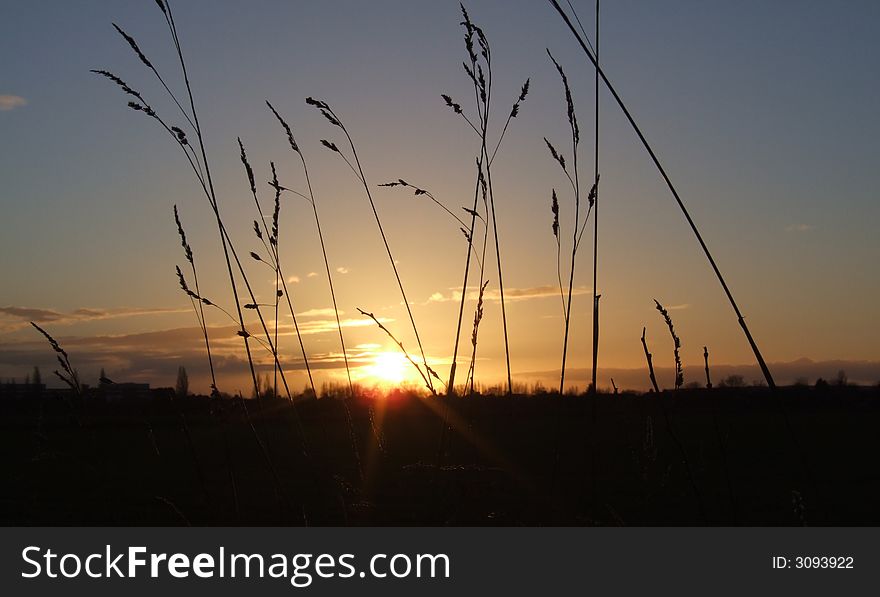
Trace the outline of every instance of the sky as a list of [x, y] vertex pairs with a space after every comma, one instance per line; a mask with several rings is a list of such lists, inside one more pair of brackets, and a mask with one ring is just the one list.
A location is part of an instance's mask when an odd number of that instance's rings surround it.
[[[656, 151], [715, 256], [766, 359], [787, 376], [813, 377], [846, 367], [863, 383], [880, 380], [878, 256], [880, 85], [877, 2], [730, 2], [607, 0], [602, 3], [600, 57], [605, 71]], [[364, 189], [342, 160], [319, 143], [345, 139], [304, 100], [311, 95], [331, 104], [354, 138], [430, 363], [445, 379], [452, 354], [467, 245], [455, 221], [424, 196], [377, 185], [400, 177], [426, 189], [455, 212], [472, 202], [478, 138], [439, 96], [447, 93], [473, 112], [457, 1], [397, 0], [300, 2], [179, 0], [173, 4], [225, 221], [240, 253], [261, 249], [251, 227], [256, 214], [235, 138], [247, 146], [263, 204], [271, 212], [270, 160], [276, 163], [281, 185], [305, 192], [301, 167], [264, 102], [269, 99], [290, 123], [309, 165], [354, 374], [365, 383], [418, 380], [386, 335], [356, 309], [372, 312], [415, 354], [415, 340]], [[110, 378], [172, 385], [178, 366], [185, 365], [196, 390], [207, 389], [207, 362], [192, 307], [178, 286], [173, 266], [185, 264], [171, 210], [177, 204], [200, 268], [203, 295], [234, 311], [211, 209], [177, 148], [154, 122], [126, 107], [127, 97], [88, 70], [110, 69], [144, 94], [162, 115], [180, 119], [161, 87], [112, 28], [113, 21], [127, 30], [176, 91], [183, 85], [161, 14], [153, 0], [18, 3], [0, 22], [0, 144], [0, 378], [22, 378], [36, 364], [50, 372], [54, 355], [27, 322], [37, 321], [63, 343], [86, 382], [103, 367]], [[500, 148], [492, 172], [507, 303], [511, 364], [516, 382], [553, 384], [560, 367], [564, 321], [558, 289], [550, 194], [559, 193], [564, 243], [570, 238], [574, 203], [567, 181], [545, 147], [544, 136], [571, 158], [564, 91], [546, 51], [548, 47], [569, 75], [583, 140], [579, 152], [583, 196], [593, 175], [593, 70], [551, 6], [543, 0], [473, 1], [466, 5], [492, 44], [495, 111], [489, 137], [495, 141], [526, 77], [531, 89]], [[603, 89], [600, 102], [599, 292], [601, 296], [600, 388], [609, 386], [612, 372], [630, 388], [647, 386], [640, 336], [644, 325], [658, 367], [672, 366], [672, 342], [652, 300], [666, 304], [680, 336], [689, 381], [698, 380], [705, 345], [714, 364], [737, 366], [757, 379], [753, 356], [714, 275], [664, 183], [610, 95]], [[305, 345], [319, 382], [344, 380], [337, 331], [310, 205], [287, 193], [281, 207], [280, 255]], [[585, 387], [591, 356], [592, 239], [580, 248], [576, 264], [568, 361], [570, 383]], [[493, 246], [486, 261], [487, 289], [476, 367], [478, 381], [491, 385], [504, 379], [504, 349]], [[212, 311], [208, 320], [225, 391], [248, 390], [242, 343], [229, 319]], [[295, 387], [307, 383], [289, 314], [281, 314], [279, 351]], [[470, 279], [458, 371], [467, 370], [477, 281]], [[266, 265], [248, 261], [248, 273], [261, 300], [271, 302], [275, 276]], [[572, 1], [592, 37], [593, 2]], [[257, 346], [260, 371], [271, 371], [271, 356]]]

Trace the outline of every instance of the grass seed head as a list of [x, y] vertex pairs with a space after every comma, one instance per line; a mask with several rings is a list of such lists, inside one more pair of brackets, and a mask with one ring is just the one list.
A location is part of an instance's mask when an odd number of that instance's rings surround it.
[[563, 170], [567, 172], [565, 159], [562, 154], [558, 152], [549, 140], [544, 136], [544, 140], [550, 152], [553, 159], [560, 165]]
[[179, 235], [181, 240], [181, 244], [184, 250], [186, 259], [190, 264], [194, 264], [192, 248], [189, 244], [179, 216], [177, 205], [174, 205], [174, 217]]
[[254, 173], [252, 168], [248, 160], [244, 146], [240, 138], [237, 139], [240, 149], [240, 159], [246, 171], [252, 194], [256, 195], [256, 189]]
[[684, 383], [682, 363], [680, 356], [681, 343], [680, 339], [675, 331], [672, 319], [668, 312], [655, 298], [654, 300], [656, 308], [660, 313], [664, 319], [674, 343], [674, 354], [676, 375], [675, 380], [675, 389], [680, 388]]
[[188, 140], [186, 134], [183, 130], [176, 126], [170, 127], [172, 131], [176, 136], [181, 145], [188, 145]]
[[276, 245], [278, 241], [279, 227], [280, 206], [281, 186], [279, 185], [275, 166], [274, 162], [270, 162], [272, 174], [272, 185], [275, 190], [275, 197], [273, 214], [272, 219], [272, 229], [270, 241], [271, 244]]
[[456, 114], [462, 114], [463, 111], [461, 105], [453, 101], [453, 100], [450, 96], [445, 94], [441, 94], [441, 96], [445, 102], [447, 106], [451, 108]]
[[113, 26], [121, 36], [122, 36], [145, 66], [153, 70], [153, 66], [151, 63], [140, 49], [133, 37], [129, 35], [117, 25], [113, 22]]
[[515, 118], [518, 116], [520, 105], [525, 100], [529, 90], [530, 82], [529, 77], [527, 79], [523, 86], [522, 86], [520, 95], [517, 100], [514, 104], [511, 111], [510, 118]]
[[567, 115], [572, 131], [574, 143], [577, 145], [579, 141], [579, 128], [575, 111], [574, 104], [567, 76], [562, 68], [552, 55], [548, 48], [547, 53], [556, 68], [562, 79], [565, 93], [567, 108]]
[[592, 207], [597, 199], [599, 176], [597, 173], [597, 177], [589, 192], [588, 197], [589, 206]]
[[553, 216], [552, 228], [554, 236], [558, 239], [559, 237], [559, 207], [557, 195], [555, 189], [553, 189], [552, 194], [551, 209]]
[[267, 105], [281, 125], [285, 131], [291, 148], [294, 152], [301, 153], [293, 135], [291, 128], [288, 124], [280, 115], [269, 101], [265, 101]]
[[105, 70], [92, 69], [90, 72], [100, 75], [108, 79], [117, 85], [123, 92], [136, 98], [146, 105], [146, 103], [140, 93], [127, 85], [122, 79], [110, 72]]

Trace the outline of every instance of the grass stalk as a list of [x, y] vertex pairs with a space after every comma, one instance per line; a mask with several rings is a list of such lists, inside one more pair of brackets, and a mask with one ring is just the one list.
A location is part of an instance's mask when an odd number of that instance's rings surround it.
[[704, 504], [695, 480], [689, 458], [684, 445], [673, 427], [666, 403], [665, 398], [660, 394], [653, 368], [652, 356], [647, 346], [645, 334], [645, 328], [643, 328], [643, 333], [641, 339], [648, 365], [650, 377], [655, 392], [656, 398], [659, 402], [664, 419], [665, 424], [670, 437], [676, 445], [685, 468], [686, 474], [694, 496], [702, 522], [705, 524], [707, 520]]
[[174, 204], [174, 216], [185, 257], [190, 266], [193, 277], [196, 297], [190, 296], [190, 299], [199, 322], [204, 339], [211, 378], [211, 393], [212, 397], [219, 396], [219, 393], [210, 345], [210, 342], [204, 310], [204, 304], [201, 298], [201, 292], [192, 249], [189, 243], [179, 215], [178, 208]]
[[334, 285], [325, 242], [314, 192], [312, 186], [307, 163], [301, 149], [293, 136], [291, 128], [271, 104], [267, 101], [267, 105], [286, 132], [288, 141], [292, 150], [300, 157], [309, 195], [305, 197], [312, 207], [316, 228], [318, 234], [335, 316], [341, 349], [345, 365], [350, 394], [354, 398], [354, 390], [345, 342], [341, 324]]
[[594, 48], [597, 63], [595, 73], [594, 152], [594, 184], [595, 194], [594, 198], [593, 229], [593, 300], [592, 368], [591, 391], [594, 398], [593, 403], [593, 418], [595, 418], [597, 386], [599, 338], [599, 314], [598, 273], [598, 206], [599, 158], [599, 117], [600, 113], [599, 106], [599, 94], [600, 86], [598, 65], [599, 61], [599, 31], [600, 1], [596, 0], [596, 4]]
[[399, 348], [401, 352], [420, 375], [429, 391], [436, 393], [430, 379], [432, 372], [429, 370], [424, 372], [420, 365], [414, 361], [405, 348], [402, 342], [398, 340], [388, 328], [382, 324], [379, 320], [373, 313], [357, 308], [358, 312], [362, 315], [370, 318]]
[[662, 316], [667, 326], [673, 340], [674, 348], [675, 376], [674, 388], [677, 390], [683, 386], [684, 382], [682, 362], [680, 356], [681, 342], [679, 337], [675, 331], [673, 322], [667, 310], [655, 299], [655, 306]]
[[[544, 139], [551, 156], [559, 165], [571, 185], [574, 197], [575, 211], [572, 229], [572, 241], [567, 294], [567, 300], [563, 299], [564, 313], [564, 326], [559, 395], [564, 394], [564, 387], [571, 319], [571, 312], [577, 252], [592, 209], [595, 202], [596, 184], [591, 190], [588, 197], [589, 207], [581, 223], [581, 200], [579, 180], [578, 153], [580, 138], [580, 131], [573, 99], [566, 72], [547, 49], [547, 53], [562, 80], [566, 103], [568, 124], [571, 132], [572, 168], [570, 172], [563, 156], [548, 139]], [[557, 262], [557, 272], [559, 275], [559, 251], [561, 251], [559, 222], [558, 217], [558, 202], [554, 189], [553, 193], [554, 231], [558, 247]]]
[[[478, 175], [477, 188], [483, 185], [486, 208], [486, 236], [491, 222], [498, 271], [507, 376], [507, 394], [512, 394], [512, 382], [509, 340], [500, 245], [491, 172], [491, 166], [512, 120], [518, 115], [521, 103], [525, 100], [529, 90], [529, 79], [523, 84], [519, 97], [514, 103], [492, 152], [488, 150], [488, 138], [492, 93], [492, 66], [490, 46], [483, 30], [472, 21], [465, 7], [461, 5], [465, 35], [464, 39], [469, 61], [462, 64], [472, 83], [475, 97], [478, 126], [464, 114], [462, 108], [447, 95], [442, 95], [448, 107], [461, 116], [480, 138], [480, 156], [478, 160]], [[452, 364], [450, 372], [449, 391], [453, 391], [463, 316], [464, 303], [466, 299], [470, 260], [472, 253], [472, 243], [469, 243], [464, 278]], [[476, 217], [477, 203], [477, 192], [475, 188], [474, 205], [469, 232], [466, 236], [472, 241]], [[479, 287], [484, 288], [485, 242], [484, 244]], [[479, 58], [474, 42], [479, 46]], [[475, 350], [470, 369], [472, 373]]]
[[723, 276], [707, 246], [672, 182], [638, 125], [589, 48], [585, 36], [581, 36], [571, 22], [568, 16], [556, 0], [548, 0], [559, 14], [578, 42], [582, 50], [598, 72], [600, 77], [622, 111], [651, 158], [668, 187], [676, 202], [695, 236], [721, 285], [761, 369], [769, 388], [775, 389], [775, 384], [769, 369]]
[[[138, 100], [129, 102], [129, 107], [156, 120], [174, 140], [183, 152], [212, 210], [220, 238], [224, 259], [235, 306], [237, 324], [239, 328], [237, 335], [243, 339], [248, 365], [255, 393], [259, 394], [260, 388], [249, 340], [252, 336], [246, 328], [238, 286], [232, 264], [234, 261], [253, 304], [258, 304], [247, 275], [222, 219], [206, 149], [205, 141], [198, 115], [187, 67], [170, 4], [167, 0], [157, 0], [157, 4], [164, 15], [174, 46], [177, 59], [180, 66], [187, 98], [187, 121], [191, 123], [198, 146], [198, 152], [192, 147], [184, 130], [175, 126], [169, 126], [145, 100], [141, 94], [131, 88], [121, 79], [106, 71], [93, 71], [115, 83], [122, 91]], [[272, 339], [258, 305], [256, 310], [267, 341], [287, 392], [288, 400], [293, 401], [283, 371], [274, 350]], [[308, 453], [304, 431], [297, 415], [298, 429], [304, 456]], [[140, 58], [142, 54], [132, 38], [130, 44]], [[177, 104], [183, 106], [166, 86]], [[158, 75], [151, 64], [150, 69]]]
[[706, 386], [707, 390], [713, 388], [710, 376], [709, 361], [709, 355], [708, 348], [704, 345], [704, 362], [705, 366]]
[[[272, 182], [277, 190], [293, 192], [303, 198], [311, 205], [321, 248], [339, 338], [341, 351], [345, 366], [349, 390], [349, 399], [354, 400], [356, 393], [352, 378], [332, 275], [315, 195], [305, 157], [293, 134], [290, 126], [269, 101], [266, 101], [267, 106], [285, 131], [286, 137], [291, 150], [299, 156], [307, 188], [308, 195], [296, 192], [278, 185], [277, 180]], [[342, 401], [350, 438], [359, 476], [363, 481], [364, 473], [357, 437], [349, 404], [344, 398]], [[284, 279], [282, 275], [285, 294], [289, 297]], [[376, 440], [381, 448], [381, 441], [377, 433]]]
[[[292, 300], [283, 277], [283, 272], [280, 265], [280, 257], [278, 248], [280, 203], [281, 186], [279, 185], [274, 163], [270, 164], [274, 178], [270, 184], [275, 190], [275, 200], [272, 220], [273, 224], [271, 231], [267, 226], [264, 213], [258, 198], [254, 174], [241, 139], [239, 137], [240, 159], [244, 167], [249, 181], [251, 193], [259, 215], [259, 221], [255, 221], [254, 226], [255, 233], [262, 242], [271, 260], [266, 262], [275, 274], [275, 337], [277, 342], [277, 321], [278, 303], [281, 294], [285, 295], [295, 330], [300, 346], [304, 364], [312, 392], [316, 395], [316, 391], [310, 366]], [[276, 378], [274, 387], [277, 396], [277, 377], [280, 367], [277, 346], [269, 339], [274, 359], [273, 367]], [[259, 307], [252, 292], [253, 307], [259, 313]], [[258, 255], [251, 253], [252, 257], [259, 261], [263, 261]], [[280, 370], [283, 382], [287, 386], [284, 376], [283, 368]], [[279, 277], [284, 289], [278, 289]], [[267, 339], [270, 333], [266, 329]]]
[[652, 355], [649, 351], [646, 341], [646, 329], [644, 326], [641, 338], [641, 343], [642, 343], [646, 360], [650, 379], [654, 392], [659, 394], [660, 391], [657, 382], [653, 365], [653, 359]]
[[[323, 145], [343, 158], [355, 174], [362, 184], [370, 205], [403, 300], [421, 356], [425, 370], [429, 372], [433, 371], [428, 364], [424, 349], [412, 311], [410, 303], [408, 299], [394, 258], [368, 183], [354, 142], [344, 123], [326, 102], [308, 97], [306, 103], [317, 108], [328, 121], [342, 131], [348, 142], [356, 168], [352, 164], [334, 143], [322, 139]], [[437, 394], [430, 377], [427, 376], [427, 385], [433, 394]]]

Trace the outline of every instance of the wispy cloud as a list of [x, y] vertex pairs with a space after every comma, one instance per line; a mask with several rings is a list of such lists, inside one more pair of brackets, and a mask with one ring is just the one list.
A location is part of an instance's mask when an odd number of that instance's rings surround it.
[[806, 233], [813, 231], [817, 228], [813, 225], [802, 223], [798, 223], [796, 224], [790, 224], [784, 228], [786, 232]]
[[[304, 311], [297, 314], [301, 317], [329, 317], [334, 316], [335, 312], [333, 308], [317, 308]], [[343, 311], [339, 311], [340, 315], [344, 313]]]
[[[549, 285], [523, 288], [510, 288], [505, 290], [505, 300], [515, 302], [551, 297], [559, 297], [559, 287]], [[453, 301], [459, 301], [461, 297], [461, 291], [454, 290], [449, 294], [444, 294], [440, 292], [433, 293], [428, 299], [426, 304]], [[485, 291], [483, 299], [487, 301], [499, 302], [501, 297], [499, 289], [489, 289]], [[589, 294], [593, 291], [588, 286], [579, 286], [572, 289], [572, 295], [577, 296]], [[474, 288], [468, 290], [467, 300], [476, 301], [479, 297], [479, 291]]]
[[[105, 369], [110, 377], [119, 381], [137, 381], [148, 382], [155, 386], [173, 383], [178, 366], [187, 367], [191, 381], [206, 392], [209, 381], [202, 332], [199, 327], [181, 327], [155, 331], [114, 335], [76, 336], [54, 335], [71, 356], [71, 360], [88, 382], [95, 377], [100, 369]], [[222, 390], [234, 391], [241, 386], [247, 389], [249, 368], [235, 325], [208, 326], [214, 364]], [[22, 375], [38, 364], [46, 373], [56, 367], [54, 353], [39, 334], [35, 333], [18, 342], [0, 344], [0, 378]], [[309, 362], [313, 370], [322, 370], [333, 379], [345, 366], [345, 360], [339, 351], [318, 351], [309, 353]], [[358, 368], [372, 366], [376, 356], [384, 351], [384, 344], [362, 343], [348, 350], [349, 365]], [[295, 343], [285, 342], [282, 357], [285, 370], [292, 372], [303, 371], [305, 367]], [[299, 331], [305, 335], [336, 331], [336, 320], [301, 323]], [[254, 344], [253, 356], [258, 372], [272, 371], [273, 359], [264, 346]], [[375, 325], [370, 319], [342, 321], [342, 327], [362, 327]], [[291, 325], [280, 327], [284, 335], [295, 335]], [[441, 357], [430, 357], [433, 364], [442, 364], [449, 361]], [[386, 323], [394, 320], [380, 319]]]
[[68, 325], [82, 322], [98, 320], [115, 319], [139, 316], [188, 312], [186, 308], [155, 308], [127, 307], [107, 309], [101, 308], [81, 308], [68, 312], [64, 312], [50, 309], [30, 307], [6, 306], [0, 308], [0, 331], [7, 332], [27, 326], [29, 321], [34, 321], [38, 323], [50, 323], [56, 325]]
[[681, 304], [673, 305], [666, 307], [666, 309], [671, 311], [678, 310], [683, 310], [688, 309], [692, 306], [688, 303], [685, 303]]
[[348, 268], [344, 267], [340, 267], [336, 268], [336, 271], [341, 274], [348, 274], [350, 270]]
[[[303, 322], [299, 324], [300, 333], [304, 335], [336, 332], [338, 328], [337, 323], [335, 319], [323, 319]], [[339, 325], [344, 328], [363, 327], [368, 327], [376, 324], [371, 320], [366, 318], [362, 319], [342, 319]], [[384, 324], [394, 322], [393, 318], [381, 318], [380, 316], [379, 321]], [[296, 333], [291, 329], [290, 334]]]
[[15, 95], [2, 94], [0, 97], [0, 111], [9, 111], [27, 105], [27, 100], [23, 97]]
[[309, 272], [307, 275], [308, 278], [312, 278], [317, 276], [318, 275], [317, 272]]
[[288, 279], [288, 283], [293, 284], [299, 283], [300, 282], [300, 278], [299, 277], [294, 275], [295, 276], [290, 276]]

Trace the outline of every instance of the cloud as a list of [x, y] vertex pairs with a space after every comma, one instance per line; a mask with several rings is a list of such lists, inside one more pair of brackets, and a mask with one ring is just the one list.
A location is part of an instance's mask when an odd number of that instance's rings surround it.
[[[29, 321], [34, 321], [38, 323], [50, 323], [56, 325], [67, 325], [89, 321], [124, 318], [138, 316], [187, 312], [189, 308], [150, 308], [128, 307], [108, 309], [96, 308], [81, 308], [68, 312], [63, 312], [49, 309], [30, 307], [5, 306], [0, 308], [0, 331], [7, 332], [27, 326]], [[3, 323], [3, 316], [17, 320], [10, 323]]]
[[785, 231], [788, 232], [805, 233], [813, 231], [817, 228], [813, 225], [802, 223], [797, 224], [791, 224], [785, 227]]
[[[559, 296], [559, 288], [555, 286], [539, 286], [523, 288], [510, 288], [505, 290], [505, 301], [516, 302], [542, 298]], [[439, 292], [435, 292], [430, 296], [425, 304], [457, 301], [461, 300], [461, 291], [454, 290], [449, 296]], [[483, 297], [484, 301], [500, 302], [500, 291], [496, 289], [487, 289]], [[579, 286], [572, 289], [572, 295], [577, 296], [589, 294], [593, 291], [588, 286]], [[479, 291], [475, 288], [468, 291], [467, 300], [476, 301], [479, 297]]]
[[[146, 332], [112, 335], [86, 336], [55, 336], [70, 356], [72, 363], [82, 373], [85, 383], [93, 383], [100, 369], [105, 369], [109, 377], [118, 381], [137, 381], [149, 383], [155, 387], [173, 384], [179, 365], [187, 368], [192, 385], [206, 392], [210, 379], [202, 332], [199, 327], [193, 326]], [[213, 364], [221, 389], [232, 392], [242, 388], [246, 393], [249, 383], [249, 368], [236, 325], [219, 325], [208, 327]], [[22, 377], [36, 365], [41, 368], [47, 381], [54, 382], [49, 373], [56, 368], [55, 355], [43, 337], [35, 332], [19, 341], [0, 343], [0, 379]], [[332, 377], [345, 368], [345, 360], [339, 351], [309, 351], [309, 363], [313, 370], [321, 370]], [[351, 367], [371, 366], [375, 354], [382, 351], [382, 344], [366, 343], [349, 350], [348, 360]], [[304, 372], [305, 366], [297, 344], [288, 340], [280, 343], [285, 371]], [[273, 361], [267, 350], [256, 342], [251, 342], [252, 353], [258, 373], [271, 372]], [[336, 332], [336, 320], [301, 322], [299, 331], [305, 335]], [[341, 321], [344, 328], [376, 326], [372, 320], [366, 318]], [[286, 337], [295, 335], [292, 325], [286, 325], [278, 328]], [[263, 335], [253, 328], [255, 338]], [[443, 363], [439, 357], [431, 362]], [[381, 318], [386, 323], [393, 320]]]
[[344, 275], [349, 273], [349, 269], [345, 267], [339, 267], [335, 270], [339, 273]]
[[[296, 315], [303, 317], [330, 317], [335, 315], [335, 312], [333, 308], [320, 308], [316, 309], [310, 309]], [[339, 311], [339, 314], [342, 315], [344, 311]]]
[[[538, 286], [540, 287], [522, 288], [514, 288], [508, 289], [505, 293], [505, 299], [518, 300], [526, 300], [549, 297], [557, 297], [559, 294], [559, 288], [555, 286]], [[588, 294], [592, 292], [591, 288], [584, 286], [580, 286], [572, 289], [572, 295], [576, 296]], [[489, 290], [484, 295], [484, 300], [496, 300], [500, 301], [500, 292]]]
[[667, 307], [665, 308], [670, 311], [681, 310], [689, 309], [691, 306], [688, 302], [683, 304], [672, 305]]
[[[335, 319], [327, 319], [323, 320], [318, 320], [302, 322], [299, 325], [300, 333], [304, 335], [317, 334], [338, 331], [337, 323]], [[363, 318], [365, 319], [341, 319], [340, 326], [344, 328], [361, 327], [368, 327], [376, 325], [371, 319]], [[379, 322], [383, 324], [394, 322], [394, 319], [379, 317]], [[295, 334], [291, 325], [290, 330], [287, 334]]]
[[[154, 386], [172, 385], [178, 366], [185, 366], [191, 374], [191, 380], [205, 391], [210, 383], [201, 328], [191, 327], [143, 333], [107, 336], [81, 337], [56, 337], [69, 354], [73, 365], [79, 370], [85, 383], [93, 383], [100, 368], [105, 369], [109, 377], [119, 381], [134, 381], [147, 382]], [[42, 337], [35, 333], [33, 339], [0, 345], [0, 371], [6, 377], [21, 375], [35, 365], [43, 369], [45, 379], [51, 383], [53, 378], [47, 374], [57, 367], [54, 353]], [[233, 380], [236, 385], [246, 382], [249, 368], [242, 349], [241, 340], [235, 336], [235, 328], [231, 326], [224, 328], [208, 328], [213, 340], [211, 345], [214, 368], [220, 380]], [[271, 357], [267, 356], [260, 361], [261, 370], [271, 370]], [[219, 341], [222, 336], [231, 336], [239, 341], [228, 345]], [[288, 368], [297, 370], [301, 364], [295, 359]], [[261, 357], [259, 351], [254, 350], [255, 357]]]
[[20, 96], [14, 95], [0, 95], [0, 111], [10, 111], [16, 108], [22, 107], [28, 104], [26, 99]]
[[294, 275], [295, 276], [290, 276], [287, 283], [294, 284], [301, 282], [299, 277]]
[[312, 278], [317, 276], [318, 275], [317, 272], [309, 272], [307, 275], [308, 278]]

